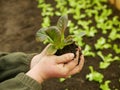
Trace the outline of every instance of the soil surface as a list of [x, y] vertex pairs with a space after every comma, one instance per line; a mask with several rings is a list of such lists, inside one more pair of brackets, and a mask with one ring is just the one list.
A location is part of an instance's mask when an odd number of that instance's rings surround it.
[[12, 52], [17, 51], [32, 52], [41, 50], [41, 49], [38, 44], [35, 40], [35, 35], [36, 31], [40, 28], [41, 18], [40, 11], [37, 7], [37, 2], [34, 0], [0, 0], [0, 49], [1, 51], [5, 51]]
[[[16, 51], [30, 53], [36, 52], [40, 52], [43, 48], [45, 46], [35, 41], [35, 34], [38, 29], [41, 28], [40, 23], [42, 22], [41, 11], [41, 10], [37, 8], [37, 4], [36, 0], [0, 0], [0, 51], [11, 52], [18, 52]], [[90, 71], [89, 72], [88, 66], [93, 65], [91, 66], [97, 67], [94, 69], [104, 74], [106, 80], [111, 80], [110, 86], [111, 90], [115, 90], [117, 87], [117, 90], [120, 90], [120, 80], [119, 82], [120, 76], [120, 62], [117, 61], [113, 63], [106, 69], [108, 70], [101, 70], [98, 68], [99, 62], [102, 60], [98, 57], [93, 58], [91, 57], [85, 57], [85, 63], [83, 69], [80, 73], [77, 74], [72, 76], [72, 78], [69, 78], [65, 80], [65, 81], [61, 83], [58, 79], [50, 79], [43, 83], [43, 89], [41, 90], [99, 90], [99, 84], [95, 82], [89, 82], [85, 77]], [[92, 45], [97, 37], [96, 38], [86, 39], [85, 40]], [[114, 9], [114, 14], [117, 15], [117, 10], [111, 6], [110, 7]], [[102, 34], [98, 34], [98, 37], [102, 36], [100, 35]], [[110, 52], [108, 51], [104, 52], [106, 53]], [[119, 41], [115, 41], [119, 43], [120, 39]], [[110, 53], [114, 54], [113, 52]], [[73, 46], [69, 47], [72, 48], [72, 47]]]

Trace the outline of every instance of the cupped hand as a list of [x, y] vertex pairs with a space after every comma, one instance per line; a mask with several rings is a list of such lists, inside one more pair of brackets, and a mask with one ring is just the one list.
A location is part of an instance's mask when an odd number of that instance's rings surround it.
[[[69, 77], [67, 76], [75, 74], [79, 72], [80, 72], [83, 66], [84, 62], [84, 57], [82, 54], [80, 57], [80, 62], [78, 66], [79, 52], [80, 49], [78, 49], [76, 53], [76, 57], [75, 58], [73, 53], [69, 53], [61, 55], [62, 56], [50, 55], [45, 55], [44, 52], [45, 51], [44, 49], [42, 53], [35, 56], [32, 61], [34, 61], [34, 65], [33, 63], [31, 66], [32, 66], [30, 71], [27, 72], [27, 75], [31, 77], [40, 83], [41, 83], [45, 80], [51, 78], [65, 77]], [[35, 61], [37, 62], [36, 64]]]

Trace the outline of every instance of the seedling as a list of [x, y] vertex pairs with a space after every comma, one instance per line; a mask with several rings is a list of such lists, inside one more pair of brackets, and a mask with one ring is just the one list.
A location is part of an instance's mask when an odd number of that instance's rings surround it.
[[104, 56], [101, 51], [99, 51], [96, 53], [100, 56], [103, 61], [101, 63], [100, 61], [100, 66], [98, 66], [102, 69], [104, 69], [108, 67], [111, 63], [112, 62], [120, 59], [119, 58], [118, 56], [113, 57], [112, 54], [107, 54], [109, 55]]
[[91, 51], [91, 47], [89, 45], [85, 45], [85, 48], [82, 53], [84, 54], [82, 55], [89, 56], [95, 57], [95, 53]]
[[106, 81], [105, 82], [105, 83], [100, 85], [100, 89], [103, 90], [111, 90], [109, 86], [109, 83], [112, 81], [108, 80]]
[[46, 27], [50, 26], [50, 18], [47, 16], [43, 18], [43, 20], [42, 27]]
[[50, 44], [48, 49], [46, 53], [46, 54], [51, 55], [51, 54], [55, 54], [55, 53], [58, 49], [62, 49], [67, 45], [69, 45], [73, 43], [74, 41], [73, 37], [74, 38], [76, 36], [80, 38], [86, 34], [84, 32], [80, 32], [82, 33], [72, 35], [72, 34], [67, 36], [66, 38], [64, 34], [64, 33], [68, 23], [68, 16], [66, 15], [63, 16], [61, 16], [58, 21], [56, 26], [46, 27], [48, 28], [42, 28], [39, 30], [38, 31], [36, 34], [36, 40], [42, 42], [48, 43]]
[[96, 45], [95, 43], [95, 48], [98, 49], [102, 49], [100, 50], [105, 49], [111, 48], [111, 44], [107, 43], [106, 39], [104, 37], [100, 37], [97, 41]]
[[[67, 79], [65, 78], [59, 78], [60, 83], [61, 82], [63, 82]], [[70, 76], [67, 78], [71, 78], [71, 76]]]
[[115, 29], [117, 28], [113, 28], [109, 35], [109, 39], [113, 40], [111, 41], [118, 39], [120, 39], [120, 35], [118, 31], [120, 31]]
[[86, 77], [89, 81], [95, 81], [101, 83], [102, 82], [104, 77], [103, 74], [100, 73], [94, 70], [92, 66], [89, 66], [89, 68], [91, 72], [92, 73], [87, 74]]

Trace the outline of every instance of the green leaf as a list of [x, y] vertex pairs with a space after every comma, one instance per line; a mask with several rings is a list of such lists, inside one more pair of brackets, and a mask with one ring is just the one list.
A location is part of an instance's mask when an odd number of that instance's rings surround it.
[[68, 22], [68, 16], [66, 15], [62, 16], [61, 16], [58, 21], [57, 23], [57, 27], [58, 27], [62, 34], [64, 34], [64, 32], [67, 26]]
[[47, 39], [48, 38], [45, 32], [47, 29], [48, 28], [42, 28], [38, 30], [36, 34], [36, 40], [41, 42]]
[[43, 18], [42, 27], [46, 27], [50, 26], [50, 18], [47, 16]]
[[120, 54], [120, 49], [118, 45], [119, 44], [114, 44], [113, 46], [113, 50], [118, 54]]
[[51, 39], [52, 40], [54, 45], [56, 45], [60, 43], [61, 39], [61, 33], [57, 27], [56, 26], [52, 26], [48, 28], [47, 28], [46, 32], [45, 30], [47, 37], [48, 35], [49, 39]]
[[89, 68], [91, 72], [92, 73], [87, 74], [86, 77], [89, 81], [95, 81], [101, 83], [102, 82], [104, 77], [103, 74], [100, 73], [96, 71], [95, 72], [92, 66], [89, 66]]
[[97, 41], [96, 45], [95, 43], [95, 48], [98, 49], [106, 49], [111, 48], [111, 44], [107, 43], [106, 39], [104, 37], [100, 37]]
[[73, 35], [69, 35], [69, 36], [65, 38], [65, 45], [69, 45], [73, 43], [74, 42], [73, 39]]
[[96, 71], [95, 72], [92, 66], [89, 66], [89, 68], [91, 72], [92, 73], [87, 74], [86, 77], [89, 81], [95, 81], [101, 83], [102, 82], [104, 77], [103, 74], [100, 73]]
[[105, 82], [105, 83], [100, 85], [100, 89], [103, 90], [111, 90], [108, 84], [112, 81], [108, 80], [106, 81]]
[[65, 78], [59, 78], [59, 81], [62, 82], [66, 80]]
[[87, 34], [85, 32], [81, 32], [77, 34], [74, 35], [76, 35], [80, 38], [85, 35]]
[[82, 50], [83, 55], [88, 56], [90, 56], [95, 57], [95, 53], [91, 51], [93, 49], [90, 47], [91, 46], [86, 44], [84, 50]]
[[108, 62], [100, 62], [99, 68], [101, 69], [105, 69], [112, 63]]
[[51, 44], [47, 49], [46, 51], [46, 55], [51, 55], [55, 54], [57, 50], [54, 45]]
[[113, 57], [113, 55], [111, 53], [107, 55], [103, 55], [101, 51], [98, 51], [97, 53], [99, 57], [100, 55], [100, 58], [104, 61], [100, 62], [99, 67], [101, 69], [105, 69], [114, 61], [120, 60], [119, 59], [119, 57], [117, 56]]

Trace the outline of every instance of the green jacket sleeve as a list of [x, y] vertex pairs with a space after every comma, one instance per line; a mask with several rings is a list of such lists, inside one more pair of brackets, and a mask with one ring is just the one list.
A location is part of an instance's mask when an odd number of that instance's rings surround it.
[[21, 73], [16, 76], [16, 77], [5, 81], [0, 84], [0, 90], [41, 90], [41, 85], [37, 82], [23, 73]]
[[20, 52], [12, 53], [0, 52], [0, 90], [41, 90], [41, 85], [37, 82], [31, 78], [24, 74], [25, 73], [30, 69], [30, 62], [32, 58], [35, 54], [27, 54]]
[[22, 72], [24, 72], [24, 73], [28, 71], [30, 68], [30, 62], [34, 54], [27, 54], [20, 52], [12, 53], [8, 53], [0, 52], [0, 82], [2, 82], [3, 81], [14, 77], [18, 74]]

